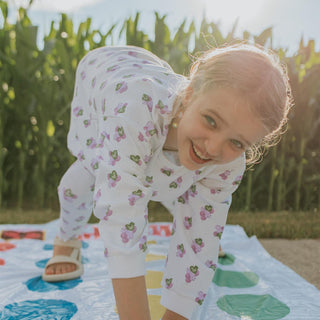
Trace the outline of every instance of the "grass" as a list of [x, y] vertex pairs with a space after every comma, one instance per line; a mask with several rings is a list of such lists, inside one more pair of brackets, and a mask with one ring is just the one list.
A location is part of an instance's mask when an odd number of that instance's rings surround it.
[[280, 212], [230, 212], [227, 222], [229, 224], [241, 225], [245, 230], [248, 236], [256, 235], [259, 238], [278, 238], [293, 239], [320, 238], [320, 211], [312, 212], [302, 212], [282, 211]]
[[[249, 236], [255, 235], [259, 238], [279, 238], [292, 239], [315, 238], [320, 238], [320, 211], [312, 212], [293, 212], [289, 211], [273, 212], [234, 212], [230, 211], [228, 218], [227, 223], [235, 225], [241, 225]], [[40, 210], [24, 210], [4, 209], [0, 211], [0, 224], [42, 224], [58, 218], [60, 212], [48, 209]], [[172, 221], [172, 217], [166, 209], [157, 205], [150, 204], [149, 209], [149, 222]], [[92, 216], [89, 223], [97, 223], [98, 219]]]

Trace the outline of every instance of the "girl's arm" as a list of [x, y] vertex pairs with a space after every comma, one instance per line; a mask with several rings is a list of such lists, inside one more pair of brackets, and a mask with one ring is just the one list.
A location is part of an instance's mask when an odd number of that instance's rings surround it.
[[144, 276], [138, 276], [140, 277], [130, 278], [112, 279], [113, 288], [120, 320], [150, 320], [150, 313], [148, 303], [146, 287], [145, 278]]

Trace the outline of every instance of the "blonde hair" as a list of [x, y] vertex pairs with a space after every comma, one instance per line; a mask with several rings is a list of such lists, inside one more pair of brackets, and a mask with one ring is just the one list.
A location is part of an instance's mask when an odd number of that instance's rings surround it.
[[[277, 143], [286, 125], [289, 111], [292, 105], [291, 91], [287, 74], [285, 68], [278, 60], [277, 56], [273, 53], [257, 46], [244, 44], [238, 44], [221, 48], [214, 48], [201, 55], [192, 65], [189, 77], [189, 85], [192, 89], [195, 96], [217, 88], [230, 88], [240, 95], [248, 104], [251, 108], [252, 112], [258, 117], [266, 128], [270, 133], [261, 141], [256, 145], [252, 146], [247, 152], [247, 163], [255, 163], [260, 159], [262, 154], [262, 147], [268, 147]], [[181, 94], [186, 95], [186, 90]]]

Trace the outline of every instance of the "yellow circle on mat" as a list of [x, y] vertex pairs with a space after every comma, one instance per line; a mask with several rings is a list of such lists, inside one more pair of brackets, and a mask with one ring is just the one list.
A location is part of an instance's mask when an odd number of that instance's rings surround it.
[[150, 270], [147, 270], [146, 277], [146, 283], [147, 289], [156, 289], [161, 288], [161, 282], [163, 274], [163, 272]]
[[151, 320], [158, 320], [163, 316], [166, 309], [160, 303], [161, 296], [159, 295], [148, 295], [148, 299], [151, 316]]
[[147, 262], [150, 261], [165, 260], [166, 258], [167, 257], [163, 255], [147, 254], [146, 257], [145, 261]]

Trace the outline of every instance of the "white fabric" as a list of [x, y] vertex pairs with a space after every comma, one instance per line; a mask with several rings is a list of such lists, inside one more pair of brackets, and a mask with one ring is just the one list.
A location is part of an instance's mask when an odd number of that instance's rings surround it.
[[[43, 225], [0, 225], [0, 230], [17, 230], [23, 232], [41, 230], [45, 232], [46, 240], [10, 240], [5, 243], [17, 246], [10, 250], [0, 251], [0, 259], [4, 260], [4, 265], [0, 265], [0, 319], [8, 319], [9, 306], [14, 304], [19, 305], [25, 301], [52, 300], [71, 302], [75, 304], [77, 309], [75, 314], [69, 319], [64, 313], [56, 318], [47, 315], [48, 310], [38, 308], [39, 320], [63, 319], [82, 320], [88, 319], [101, 320], [119, 320], [116, 312], [111, 281], [108, 275], [108, 268], [103, 255], [103, 241], [95, 238], [97, 225], [91, 225], [86, 228], [82, 237], [87, 246], [81, 251], [86, 262], [84, 266], [85, 271], [80, 284], [67, 290], [55, 290], [44, 292], [30, 291], [25, 284], [30, 278], [38, 278], [37, 284], [41, 287], [41, 275], [44, 267], [38, 267], [38, 262], [51, 256], [52, 251], [44, 250], [44, 245], [52, 244], [59, 224], [57, 220]], [[257, 295], [270, 294], [289, 307], [291, 312], [280, 320], [318, 320], [320, 312], [320, 291], [283, 264], [271, 257], [260, 244], [256, 237], [248, 238], [241, 227], [227, 225], [221, 241], [224, 251], [235, 256], [235, 262], [231, 265], [217, 265], [221, 270], [248, 271], [256, 273], [259, 278], [258, 284], [250, 288], [236, 289], [221, 287], [211, 283], [205, 300], [201, 307], [196, 308], [190, 320], [210, 320], [214, 319], [233, 320], [239, 320], [239, 317], [230, 315], [217, 306], [218, 299], [226, 295], [245, 294], [252, 294]], [[169, 247], [170, 238], [164, 236], [165, 232], [160, 229], [164, 224], [149, 225], [149, 240], [154, 241], [149, 247], [149, 254], [160, 256], [165, 255]], [[164, 268], [165, 260], [155, 260], [146, 263], [147, 270], [162, 272]], [[35, 316], [30, 313], [34, 310], [29, 308], [27, 313], [22, 318], [22, 311], [12, 319], [34, 320]], [[148, 295], [161, 296], [161, 288], [148, 289]], [[152, 230], [158, 230], [163, 236], [152, 235]], [[155, 309], [151, 320], [158, 320], [161, 316], [156, 317]], [[0, 239], [0, 245], [5, 241]], [[49, 288], [55, 288], [51, 284]]]
[[[131, 47], [110, 47], [96, 49], [88, 54], [78, 65], [74, 98], [72, 102], [72, 115], [70, 131], [68, 137], [68, 147], [86, 169], [95, 177], [94, 194], [94, 213], [100, 220], [99, 228], [103, 240], [112, 278], [121, 278], [136, 277], [145, 273], [144, 262], [146, 252], [147, 230], [147, 207], [149, 200], [174, 202], [175, 234], [172, 238], [164, 281], [171, 281], [171, 285], [166, 287], [164, 295], [170, 290], [170, 297], [176, 296], [177, 300], [184, 300], [191, 310], [197, 306], [197, 297], [200, 291], [206, 293], [213, 275], [218, 253], [218, 243], [222, 233], [231, 201], [231, 195], [236, 189], [241, 179], [245, 166], [243, 156], [226, 165], [207, 166], [195, 171], [189, 171], [174, 160], [166, 157], [162, 150], [173, 115], [172, 107], [179, 87], [185, 79], [181, 76], [175, 74], [167, 64], [143, 49]], [[69, 191], [61, 196], [59, 201], [74, 202], [75, 208], [79, 208], [81, 199], [69, 184], [67, 188], [61, 184], [60, 189]], [[187, 315], [184, 308], [170, 298], [170, 305], [164, 302], [165, 306], [178, 313], [190, 316], [190, 310]], [[72, 210], [68, 210], [62, 220], [66, 227], [60, 227], [64, 231], [70, 227]], [[177, 246], [183, 247], [186, 253], [177, 254]], [[86, 186], [88, 191], [92, 182], [90, 178]], [[190, 270], [196, 270], [196, 275], [192, 275]], [[77, 216], [79, 210], [73, 210]], [[75, 179], [74, 184], [80, 183]]]

